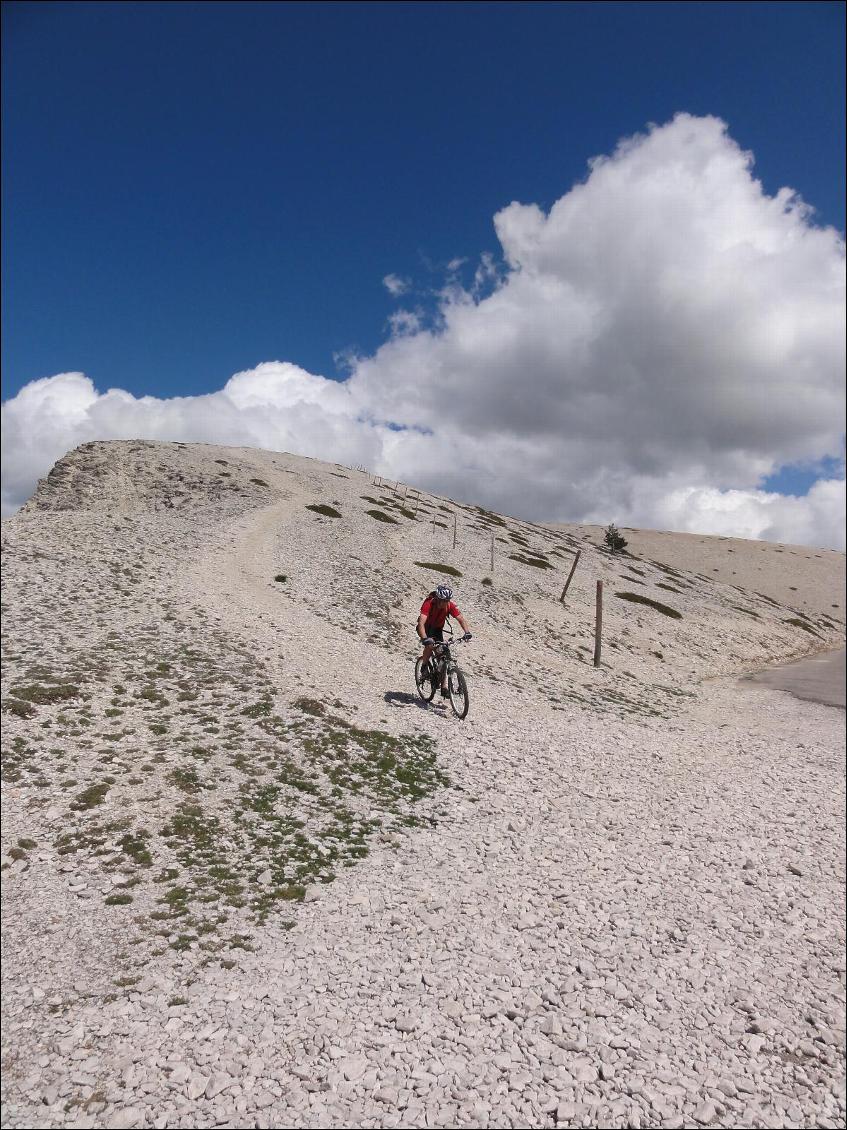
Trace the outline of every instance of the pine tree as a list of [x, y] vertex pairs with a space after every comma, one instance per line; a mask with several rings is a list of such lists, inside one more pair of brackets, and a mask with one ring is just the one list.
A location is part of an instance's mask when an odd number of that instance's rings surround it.
[[606, 528], [604, 536], [604, 542], [606, 546], [612, 554], [616, 553], [625, 549], [628, 543], [621, 535], [614, 523], [610, 523], [610, 525]]

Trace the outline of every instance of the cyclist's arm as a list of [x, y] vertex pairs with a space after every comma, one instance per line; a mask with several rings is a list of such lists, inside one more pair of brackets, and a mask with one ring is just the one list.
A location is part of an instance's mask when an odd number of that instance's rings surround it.
[[422, 613], [419, 617], [417, 625], [417, 633], [422, 641], [426, 637], [425, 625], [426, 623], [426, 616]]
[[468, 632], [469, 630], [465, 620], [461, 613], [457, 613], [456, 617], [455, 617], [464, 632]]

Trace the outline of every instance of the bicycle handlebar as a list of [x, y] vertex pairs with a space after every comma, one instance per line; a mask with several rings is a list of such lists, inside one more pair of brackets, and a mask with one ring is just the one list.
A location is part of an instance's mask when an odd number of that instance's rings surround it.
[[[459, 643], [464, 643], [471, 642], [463, 637], [457, 637], [459, 638], [440, 641], [432, 640], [432, 646], [436, 647], [443, 646], [447, 647], [454, 646]], [[424, 643], [425, 641], [418, 636], [416, 636], [418, 643]]]

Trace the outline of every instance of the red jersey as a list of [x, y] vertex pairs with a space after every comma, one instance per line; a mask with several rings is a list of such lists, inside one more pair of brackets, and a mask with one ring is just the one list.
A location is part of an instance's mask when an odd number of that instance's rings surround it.
[[448, 616], [458, 617], [460, 614], [458, 607], [451, 601], [445, 606], [435, 607], [435, 600], [431, 594], [425, 600], [421, 607], [420, 613], [426, 617], [426, 623], [431, 626], [438, 629], [442, 629]]

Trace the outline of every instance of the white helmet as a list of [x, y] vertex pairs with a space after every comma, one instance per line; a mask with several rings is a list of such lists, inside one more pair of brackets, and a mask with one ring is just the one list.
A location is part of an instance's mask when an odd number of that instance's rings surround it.
[[453, 593], [453, 589], [447, 584], [443, 583], [438, 585], [435, 591], [435, 595], [439, 600], [448, 601], [452, 599]]

